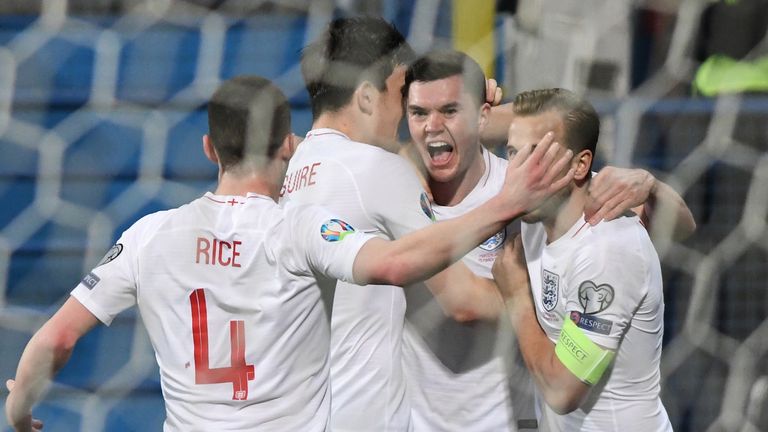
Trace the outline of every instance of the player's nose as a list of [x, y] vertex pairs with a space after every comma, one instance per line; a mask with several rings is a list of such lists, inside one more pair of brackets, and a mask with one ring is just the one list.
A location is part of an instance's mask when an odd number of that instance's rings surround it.
[[438, 113], [430, 113], [426, 119], [425, 128], [427, 132], [438, 132], [442, 130], [443, 125], [442, 116]]

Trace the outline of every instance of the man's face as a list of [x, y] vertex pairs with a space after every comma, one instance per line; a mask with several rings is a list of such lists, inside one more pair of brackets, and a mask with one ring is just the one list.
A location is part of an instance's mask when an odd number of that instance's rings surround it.
[[[535, 115], [515, 116], [510, 126], [507, 147], [508, 156], [511, 160], [518, 151], [528, 144], [535, 145], [551, 130], [554, 134], [554, 141], [559, 142], [563, 147], [567, 147], [565, 140], [565, 129], [561, 114], [555, 111], [548, 111]], [[570, 187], [566, 187], [562, 191], [546, 200], [539, 208], [523, 216], [522, 220], [529, 223], [534, 223], [555, 215], [560, 205], [570, 195]]]
[[406, 112], [410, 133], [422, 158], [432, 180], [439, 182], [448, 182], [462, 177], [480, 156], [480, 148], [479, 137], [481, 129], [481, 114], [484, 118], [489, 108], [487, 104], [479, 107], [476, 98], [464, 91], [464, 83], [460, 74], [434, 81], [415, 81], [411, 83], [408, 93]]
[[401, 89], [404, 83], [405, 71], [405, 66], [399, 66], [394, 69], [392, 74], [385, 81], [386, 87], [386, 91], [380, 92], [377, 104], [376, 138], [384, 143], [389, 144], [396, 141], [399, 122], [402, 118], [402, 100]]

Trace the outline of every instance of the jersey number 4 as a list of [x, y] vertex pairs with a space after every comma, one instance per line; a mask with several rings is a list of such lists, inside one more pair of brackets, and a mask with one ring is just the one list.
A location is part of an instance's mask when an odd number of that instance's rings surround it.
[[233, 400], [246, 400], [248, 396], [248, 381], [255, 379], [254, 366], [245, 364], [245, 335], [244, 320], [230, 320], [230, 327], [231, 363], [229, 367], [209, 368], [208, 330], [207, 313], [205, 293], [203, 289], [197, 289], [189, 296], [190, 300], [192, 316], [192, 328], [194, 348], [195, 376], [195, 384], [233, 383]]

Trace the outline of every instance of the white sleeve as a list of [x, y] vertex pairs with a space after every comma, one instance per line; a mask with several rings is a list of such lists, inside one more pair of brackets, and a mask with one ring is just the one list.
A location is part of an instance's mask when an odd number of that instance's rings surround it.
[[400, 238], [409, 233], [430, 225], [434, 220], [434, 216], [431, 205], [414, 169], [400, 156], [388, 153], [377, 159], [378, 171], [387, 173], [387, 178], [361, 178], [357, 179], [363, 205], [370, 218], [388, 234], [392, 240]]
[[323, 275], [327, 277], [354, 283], [353, 268], [355, 259], [359, 251], [366, 242], [376, 236], [357, 231], [348, 223], [341, 218], [317, 206], [298, 206], [288, 205], [286, 209], [286, 220], [291, 233], [291, 244], [299, 246], [291, 248], [297, 259], [301, 262], [305, 262], [312, 271]]
[[138, 222], [124, 232], [115, 245], [111, 248], [100, 262], [84, 277], [70, 294], [76, 299], [104, 324], [110, 325], [115, 316], [124, 310], [136, 304], [137, 283], [138, 279], [137, 268], [140, 241], [139, 234], [141, 230]]
[[633, 248], [633, 242], [615, 238], [609, 240], [592, 242], [578, 249], [565, 277], [565, 305], [568, 316], [595, 343], [612, 350], [617, 350], [621, 339], [634, 314], [647, 292], [646, 275], [647, 263], [643, 260], [643, 255]]

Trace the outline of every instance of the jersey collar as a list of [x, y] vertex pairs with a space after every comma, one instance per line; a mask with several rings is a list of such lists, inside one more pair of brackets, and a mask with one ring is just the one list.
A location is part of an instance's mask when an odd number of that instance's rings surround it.
[[314, 129], [309, 131], [306, 135], [305, 139], [327, 135], [335, 135], [340, 136], [348, 140], [352, 140], [348, 136], [340, 131], [330, 128], [320, 128]]
[[271, 197], [265, 195], [249, 192], [246, 196], [232, 195], [217, 195], [209, 191], [204, 194], [204, 196], [208, 201], [217, 203], [222, 204], [226, 204], [232, 206], [239, 204], [245, 204], [246, 201], [252, 199], [262, 199], [272, 201], [274, 202]]

